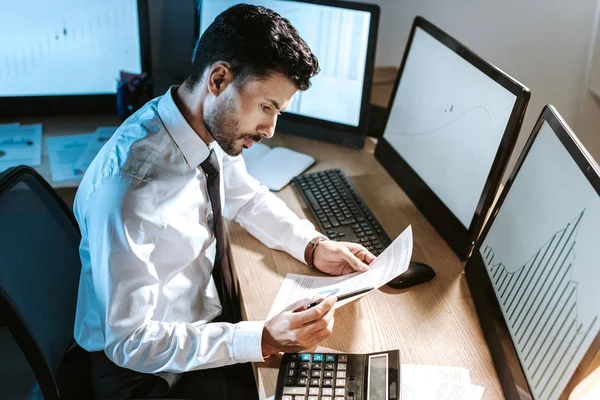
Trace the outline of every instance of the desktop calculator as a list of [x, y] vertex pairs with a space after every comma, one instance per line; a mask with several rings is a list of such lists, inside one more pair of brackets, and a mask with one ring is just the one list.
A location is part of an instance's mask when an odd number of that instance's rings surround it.
[[363, 354], [300, 353], [286, 353], [283, 357], [279, 372], [276, 389], [275, 400], [400, 400], [400, 357], [398, 349], [391, 351]]

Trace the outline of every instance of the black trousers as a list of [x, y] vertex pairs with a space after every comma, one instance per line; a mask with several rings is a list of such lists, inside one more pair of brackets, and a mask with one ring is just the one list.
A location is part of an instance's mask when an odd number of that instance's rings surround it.
[[114, 400], [158, 398], [201, 400], [258, 400], [258, 396], [251, 365], [250, 363], [238, 364], [219, 368], [194, 371], [176, 375], [170, 374], [162, 375], [146, 374], [119, 367], [107, 358], [102, 351], [91, 355], [92, 382], [94, 393], [94, 399], [101, 400], [109, 399]]

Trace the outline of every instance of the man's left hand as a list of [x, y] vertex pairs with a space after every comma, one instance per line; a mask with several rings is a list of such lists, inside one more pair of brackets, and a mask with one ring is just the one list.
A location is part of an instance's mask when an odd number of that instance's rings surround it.
[[321, 271], [331, 275], [343, 275], [355, 272], [363, 272], [369, 270], [369, 265], [376, 257], [362, 245], [348, 242], [338, 242], [330, 240], [325, 240], [318, 244], [314, 252], [313, 264]]

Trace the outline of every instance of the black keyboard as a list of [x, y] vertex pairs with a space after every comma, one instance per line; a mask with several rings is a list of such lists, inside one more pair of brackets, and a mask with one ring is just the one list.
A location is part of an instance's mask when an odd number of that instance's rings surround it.
[[333, 240], [360, 243], [377, 256], [392, 242], [343, 172], [339, 169], [331, 169], [295, 177], [293, 181], [302, 195], [316, 219], [321, 231]]

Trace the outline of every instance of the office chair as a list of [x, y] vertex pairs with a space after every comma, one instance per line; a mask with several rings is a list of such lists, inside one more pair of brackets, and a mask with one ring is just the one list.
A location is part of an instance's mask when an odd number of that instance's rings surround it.
[[40, 391], [45, 400], [92, 399], [90, 364], [88, 353], [78, 348], [74, 351], [67, 351], [74, 343], [73, 332], [79, 280], [81, 267], [79, 253], [80, 233], [73, 213], [52, 188], [35, 170], [27, 166], [17, 166], [0, 174], [0, 257], [0, 317], [15, 339], [35, 374], [37, 385], [30, 393], [30, 398], [41, 398]]

